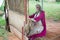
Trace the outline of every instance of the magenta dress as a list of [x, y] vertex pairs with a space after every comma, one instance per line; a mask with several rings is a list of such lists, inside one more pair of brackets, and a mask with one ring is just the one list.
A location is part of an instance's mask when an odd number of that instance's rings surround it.
[[35, 40], [33, 39], [40, 37], [44, 37], [46, 34], [46, 27], [45, 16], [45, 12], [43, 11], [41, 11], [39, 16], [35, 18], [33, 17], [36, 15], [34, 14], [28, 17], [30, 18], [34, 18], [34, 19], [37, 23], [38, 22], [41, 20], [42, 24], [44, 28], [42, 32], [37, 34], [33, 34], [33, 35], [27, 37], [31, 40]]

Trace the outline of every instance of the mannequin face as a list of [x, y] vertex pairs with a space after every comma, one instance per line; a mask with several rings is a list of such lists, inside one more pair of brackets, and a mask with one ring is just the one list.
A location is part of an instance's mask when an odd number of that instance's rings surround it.
[[37, 12], [41, 11], [41, 7], [38, 5], [36, 5], [36, 10]]

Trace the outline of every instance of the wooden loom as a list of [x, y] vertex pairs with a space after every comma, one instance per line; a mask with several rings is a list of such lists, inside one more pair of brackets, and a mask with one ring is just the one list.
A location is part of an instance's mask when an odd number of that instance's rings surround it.
[[[28, 11], [27, 8], [28, 10], [27, 6], [27, 4], [29, 8], [29, 5], [28, 0], [24, 0], [24, 10], [25, 20], [25, 24], [29, 23], [28, 22]], [[22, 40], [24, 40], [24, 28], [22, 26]]]

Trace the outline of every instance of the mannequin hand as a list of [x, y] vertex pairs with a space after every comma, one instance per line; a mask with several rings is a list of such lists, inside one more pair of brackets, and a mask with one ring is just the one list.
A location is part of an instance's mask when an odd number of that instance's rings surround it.
[[33, 19], [30, 19], [34, 22], [37, 22]]

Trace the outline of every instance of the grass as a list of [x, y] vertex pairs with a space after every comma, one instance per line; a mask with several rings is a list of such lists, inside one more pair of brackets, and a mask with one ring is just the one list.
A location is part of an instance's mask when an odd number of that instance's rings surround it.
[[3, 40], [9, 40], [7, 39], [8, 35], [8, 34], [5, 28], [6, 24], [5, 20], [1, 18], [3, 17], [0, 17], [0, 18], [0, 37], [3, 37]]
[[[6, 22], [5, 19], [2, 18], [3, 14], [1, 15], [0, 16], [0, 38], [2, 36], [4, 40], [6, 39], [7, 35], [7, 31], [5, 29]], [[4, 12], [4, 7], [3, 4], [0, 8], [0, 10]]]
[[6, 24], [5, 20], [1, 18], [3, 17], [0, 17], [0, 18], [0, 26], [5, 26]]
[[[55, 20], [60, 20], [60, 2], [52, 3], [44, 2], [43, 8], [45, 12], [47, 20], [48, 19], [53, 18]], [[29, 15], [31, 15], [36, 11], [35, 6], [36, 4], [40, 4], [41, 6], [41, 2], [31, 1], [29, 1]]]
[[44, 3], [44, 9], [46, 13], [46, 17], [48, 18], [52, 18], [56, 20], [60, 20], [60, 15], [59, 17], [60, 13], [60, 2], [59, 4], [57, 3]]

